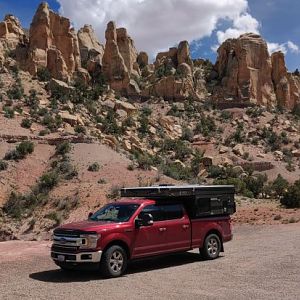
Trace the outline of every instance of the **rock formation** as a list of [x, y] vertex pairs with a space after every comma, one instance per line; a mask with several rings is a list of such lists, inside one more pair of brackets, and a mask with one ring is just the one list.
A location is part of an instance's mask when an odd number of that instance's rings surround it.
[[296, 103], [300, 103], [300, 79], [298, 76], [294, 76], [290, 73], [288, 73], [285, 64], [284, 54], [281, 52], [276, 52], [271, 55], [272, 63], [272, 79], [274, 83], [274, 87], [277, 99], [277, 103], [280, 107], [289, 109], [293, 109]]
[[90, 73], [94, 73], [96, 71], [97, 67], [97, 66], [101, 68], [102, 64], [102, 60], [104, 53], [104, 46], [99, 42], [93, 29], [91, 25], [86, 25], [78, 31], [78, 38], [81, 60], [82, 64]]
[[50, 10], [47, 3], [41, 3], [37, 10], [30, 27], [27, 66], [28, 70], [31, 74], [35, 74], [39, 68], [48, 68], [50, 71], [53, 77], [61, 80], [68, 81], [73, 74], [81, 67], [80, 54], [77, 36], [74, 30], [71, 28], [69, 19], [62, 17]]
[[221, 93], [225, 95], [225, 97], [234, 99], [243, 102], [250, 102], [254, 104], [258, 104], [268, 106], [276, 106], [276, 97], [274, 91], [271, 75], [271, 62], [266, 43], [259, 35], [251, 33], [241, 35], [238, 39], [229, 39], [222, 44], [218, 50], [218, 56], [215, 68], [221, 81], [222, 91]]
[[21, 43], [25, 43], [26, 39], [26, 36], [24, 30], [23, 30], [19, 21], [17, 18], [11, 15], [6, 15], [3, 22], [0, 22], [0, 41], [5, 44], [6, 47], [10, 49], [15, 49], [17, 45]]

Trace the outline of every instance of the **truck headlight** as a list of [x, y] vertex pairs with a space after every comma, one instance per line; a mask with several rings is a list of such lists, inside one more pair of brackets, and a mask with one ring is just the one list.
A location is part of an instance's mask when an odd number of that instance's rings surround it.
[[82, 234], [84, 235], [80, 235], [81, 241], [80, 249], [93, 249], [97, 248], [97, 243], [101, 235], [99, 234]]

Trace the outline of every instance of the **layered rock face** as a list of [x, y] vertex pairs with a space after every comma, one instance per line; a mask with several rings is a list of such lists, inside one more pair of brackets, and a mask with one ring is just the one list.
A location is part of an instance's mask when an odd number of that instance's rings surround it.
[[272, 63], [272, 79], [274, 83], [274, 87], [277, 99], [277, 104], [281, 107], [289, 109], [293, 109], [296, 104], [300, 102], [300, 77], [292, 75], [291, 73], [288, 73], [285, 64], [284, 54], [281, 52], [276, 52], [271, 55]]
[[81, 64], [79, 46], [77, 36], [74, 30], [71, 28], [69, 19], [62, 17], [50, 10], [47, 3], [42, 3], [38, 8], [33, 20], [30, 28], [27, 66], [28, 70], [31, 74], [35, 74], [39, 68], [48, 68], [53, 77], [61, 80], [68, 81], [75, 71], [79, 70]]
[[93, 28], [89, 25], [86, 25], [78, 31], [78, 38], [81, 60], [82, 64], [89, 72], [93, 73], [96, 71], [97, 67], [101, 68], [102, 64], [102, 60], [104, 53], [104, 47], [98, 40], [95, 33]]
[[268, 106], [276, 106], [276, 98], [273, 86], [271, 75], [272, 70], [271, 61], [268, 51], [266, 42], [257, 34], [248, 33], [240, 36], [238, 39], [229, 39], [222, 44], [218, 50], [218, 58], [215, 67], [223, 88], [222, 93], [225, 93], [225, 97], [237, 99], [243, 102], [248, 102]]

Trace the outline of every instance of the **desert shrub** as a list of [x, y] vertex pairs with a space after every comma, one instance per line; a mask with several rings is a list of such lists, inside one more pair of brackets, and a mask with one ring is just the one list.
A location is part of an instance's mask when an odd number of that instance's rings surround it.
[[46, 193], [51, 190], [58, 184], [59, 180], [59, 176], [56, 171], [51, 171], [42, 175], [40, 179], [39, 180], [39, 185], [38, 183], [39, 191], [42, 193]]
[[100, 169], [100, 164], [97, 162], [95, 162], [88, 167], [88, 171], [93, 172], [98, 172]]
[[245, 185], [246, 183], [247, 189], [251, 192], [256, 199], [262, 192], [263, 194], [264, 186], [264, 185], [267, 181], [267, 175], [258, 174], [254, 176], [249, 176], [244, 179]]
[[49, 114], [45, 114], [42, 121], [42, 124], [46, 126], [49, 130], [53, 132], [57, 130], [62, 123], [62, 120], [60, 116], [58, 115], [57, 115], [54, 117]]
[[194, 135], [193, 131], [189, 128], [188, 127], [184, 127], [183, 126], [182, 131], [181, 139], [184, 140], [191, 142], [192, 142]]
[[267, 129], [265, 126], [262, 131], [261, 137], [271, 149], [273, 151], [279, 150], [282, 142], [281, 138], [271, 129]]
[[120, 191], [121, 187], [117, 185], [112, 185], [110, 188], [109, 192], [106, 196], [108, 197], [106, 198], [113, 199], [118, 199], [116, 198], [120, 197]]
[[183, 141], [181, 140], [177, 140], [167, 139], [165, 140], [164, 141], [161, 150], [164, 154], [165, 153], [169, 151], [174, 151], [175, 153], [175, 159], [178, 159], [183, 160], [187, 158], [192, 153], [192, 149]]
[[85, 127], [80, 125], [76, 125], [74, 129], [75, 132], [79, 134], [82, 133], [82, 134], [86, 134], [87, 131]]
[[145, 170], [150, 170], [151, 166], [155, 165], [154, 164], [153, 158], [149, 154], [145, 153], [141, 154], [138, 154], [136, 158], [137, 162], [139, 168]]
[[14, 109], [7, 106], [5, 106], [3, 107], [4, 115], [6, 118], [10, 118], [10, 119], [14, 118], [15, 113]]
[[170, 109], [167, 113], [167, 115], [178, 117], [181, 117], [183, 114], [184, 113], [177, 108], [179, 107], [173, 104]]
[[105, 118], [101, 119], [102, 127], [102, 131], [107, 134], [118, 135], [122, 134], [121, 133], [121, 129], [118, 125], [116, 121], [117, 120], [117, 116], [115, 112], [113, 110], [109, 110]]
[[46, 68], [39, 68], [37, 71], [37, 77], [39, 81], [47, 82], [48, 81], [51, 79], [51, 75], [50, 71]]
[[141, 114], [140, 119], [139, 117], [140, 126], [138, 127], [138, 131], [143, 138], [149, 131], [149, 119], [147, 114]]
[[287, 191], [284, 192], [282, 197], [280, 201], [282, 205], [283, 205], [288, 208], [299, 208], [300, 206], [300, 180], [297, 180], [295, 183], [287, 188]]
[[62, 221], [62, 220], [61, 216], [56, 212], [54, 211], [52, 212], [51, 212], [45, 215], [44, 217], [55, 222], [55, 225], [53, 226], [55, 226], [59, 225]]
[[50, 133], [50, 130], [46, 129], [44, 129], [39, 132], [39, 136], [44, 136]]
[[25, 99], [25, 103], [32, 108], [33, 108], [37, 109], [39, 102], [38, 98], [37, 97], [37, 91], [35, 89], [31, 89], [29, 92], [29, 96], [26, 96]]
[[220, 118], [225, 121], [231, 120], [233, 115], [232, 114], [230, 111], [224, 110], [223, 110], [220, 115]]
[[199, 167], [201, 163], [204, 153], [204, 152], [197, 150], [196, 151], [192, 159], [191, 158], [190, 166], [190, 170], [193, 176], [196, 177], [198, 175], [199, 171]]
[[32, 142], [28, 141], [23, 141], [13, 150], [6, 153], [4, 158], [7, 160], [18, 160], [26, 158], [28, 154], [31, 154], [34, 150], [34, 145]]
[[27, 119], [23, 119], [21, 123], [21, 127], [29, 129], [31, 127], [32, 123], [32, 121], [31, 120], [26, 118]]
[[8, 163], [2, 160], [0, 160], [0, 171], [3, 171], [7, 169], [8, 165]]
[[213, 165], [209, 167], [208, 172], [208, 176], [211, 178], [217, 178], [221, 177], [224, 173], [224, 169], [221, 167], [214, 165]]
[[203, 113], [201, 117], [200, 116], [200, 120], [197, 124], [195, 129], [195, 133], [198, 134], [203, 134], [203, 136], [208, 136], [216, 131], [217, 127], [213, 118], [209, 116], [205, 116]]
[[123, 121], [122, 126], [126, 131], [126, 128], [131, 127], [132, 127], [136, 124], [135, 123], [132, 117], [130, 116], [128, 117]]
[[66, 141], [61, 143], [56, 146], [56, 155], [65, 155], [71, 151], [72, 150], [72, 146], [70, 142]]
[[273, 182], [271, 186], [271, 189], [276, 193], [274, 194], [278, 197], [281, 197], [287, 189], [289, 185], [288, 181], [286, 180], [279, 174], [275, 180]]
[[22, 86], [18, 84], [14, 84], [11, 88], [7, 90], [7, 95], [9, 99], [14, 100], [18, 100], [22, 99], [22, 98], [24, 94], [24, 90]]
[[262, 108], [258, 107], [251, 107], [246, 110], [246, 114], [253, 118], [261, 116], [264, 110]]
[[192, 178], [193, 176], [192, 172], [191, 172], [190, 168], [186, 167], [185, 167], [179, 163], [172, 162], [168, 162], [162, 165], [162, 171], [164, 175], [168, 176], [177, 180], [188, 180]]

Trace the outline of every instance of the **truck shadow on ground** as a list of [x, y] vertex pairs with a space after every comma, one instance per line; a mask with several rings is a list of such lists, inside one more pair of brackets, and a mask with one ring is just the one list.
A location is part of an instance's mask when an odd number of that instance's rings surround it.
[[[129, 276], [136, 273], [145, 272], [184, 265], [189, 264], [198, 263], [203, 261], [198, 253], [186, 252], [188, 253], [183, 253], [157, 257], [155, 258], [150, 258], [142, 260], [134, 261], [129, 264], [126, 274], [123, 276]], [[70, 271], [66, 272], [59, 269], [54, 269], [56, 270], [51, 270], [33, 273], [29, 275], [30, 278], [38, 281], [58, 283], [79, 282], [93, 281], [95, 280], [104, 279], [99, 272], [77, 271]]]

